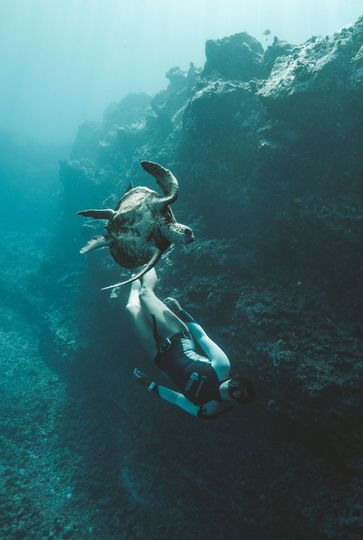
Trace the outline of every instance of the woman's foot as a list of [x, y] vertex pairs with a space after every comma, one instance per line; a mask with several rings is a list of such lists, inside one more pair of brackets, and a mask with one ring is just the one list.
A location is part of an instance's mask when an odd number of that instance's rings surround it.
[[[134, 290], [140, 290], [141, 286], [141, 282], [140, 279], [138, 279], [132, 282], [131, 283], [131, 289]], [[132, 277], [135, 275], [133, 272]]]
[[170, 310], [178, 316], [179, 314], [182, 310], [182, 308], [180, 304], [177, 300], [172, 297], [168, 297], [164, 299], [163, 302]]
[[185, 310], [175, 298], [171, 297], [166, 297], [163, 302], [183, 323], [194, 323], [196, 322], [194, 318], [186, 311]]
[[139, 295], [141, 288], [141, 284], [140, 280], [136, 280], [131, 283], [130, 287], [130, 291], [128, 301], [126, 307], [127, 310], [134, 313], [137, 313], [141, 308], [140, 302]]
[[141, 277], [141, 283], [143, 288], [154, 290], [156, 286], [158, 279], [156, 271], [153, 267], [145, 274]]

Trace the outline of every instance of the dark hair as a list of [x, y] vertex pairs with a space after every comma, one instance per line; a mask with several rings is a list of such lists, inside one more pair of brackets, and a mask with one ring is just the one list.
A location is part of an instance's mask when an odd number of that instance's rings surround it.
[[[251, 402], [255, 399], [256, 393], [255, 387], [253, 383], [249, 378], [243, 376], [235, 375], [234, 374], [228, 384], [228, 392], [229, 396], [240, 404], [247, 404]], [[241, 395], [234, 395], [239, 393]]]

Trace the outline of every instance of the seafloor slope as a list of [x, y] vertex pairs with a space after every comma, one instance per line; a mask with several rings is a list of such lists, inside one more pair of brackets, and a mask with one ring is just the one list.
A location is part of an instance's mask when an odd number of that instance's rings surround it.
[[[311, 39], [299, 47], [277, 40], [265, 51], [256, 40], [245, 33], [206, 43], [207, 61], [202, 71], [191, 65], [187, 73], [175, 67], [168, 72], [169, 88], [153, 97], [142, 94], [132, 95], [107, 110], [102, 124], [86, 123], [80, 128], [70, 161], [62, 162], [60, 174], [64, 187], [62, 220], [47, 257], [33, 282], [47, 296], [39, 301], [48, 338], [44, 354], [58, 374], [57, 385], [70, 391], [69, 409], [64, 408], [64, 391], [57, 390], [49, 404], [43, 436], [54, 442], [54, 417], [59, 418], [64, 430], [56, 429], [59, 447], [51, 443], [39, 475], [48, 477], [61, 458], [68, 475], [53, 519], [50, 515], [39, 524], [41, 534], [22, 538], [95, 538], [99, 539], [190, 538], [265, 540], [358, 540], [363, 530], [361, 479], [363, 474], [361, 421], [363, 349], [362, 299], [363, 165], [363, 19], [331, 37]], [[137, 165], [142, 158], [157, 161], [171, 168], [181, 183], [180, 197], [174, 208], [179, 221], [192, 225], [196, 233], [195, 245], [176, 249], [159, 263], [160, 295], [177, 295], [225, 349], [234, 365], [256, 380], [258, 402], [207, 425], [157, 401], [134, 386], [130, 371], [136, 364], [160, 378], [138, 348], [122, 309], [128, 292], [122, 289], [117, 300], [99, 292], [100, 287], [118, 280], [119, 272], [106, 249], [81, 260], [77, 249], [99, 230], [99, 224], [83, 223], [73, 215], [77, 209], [113, 205], [131, 179], [141, 184], [148, 180]], [[26, 471], [24, 477], [30, 485], [37, 480]], [[66, 446], [67, 458], [58, 457]], [[24, 522], [31, 518], [25, 509]]]

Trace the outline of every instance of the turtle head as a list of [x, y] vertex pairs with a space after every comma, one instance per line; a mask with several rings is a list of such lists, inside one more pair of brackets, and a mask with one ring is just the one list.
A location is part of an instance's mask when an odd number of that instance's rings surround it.
[[185, 225], [178, 223], [167, 223], [162, 227], [161, 232], [164, 238], [166, 238], [169, 242], [177, 244], [187, 244], [194, 241], [194, 235], [192, 229]]

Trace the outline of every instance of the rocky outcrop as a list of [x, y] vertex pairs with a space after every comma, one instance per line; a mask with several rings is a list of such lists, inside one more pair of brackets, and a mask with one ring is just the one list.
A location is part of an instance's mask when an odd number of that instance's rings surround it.
[[208, 40], [205, 47], [206, 61], [203, 71], [204, 76], [220, 77], [227, 80], [231, 80], [248, 81], [261, 75], [261, 63], [263, 56], [263, 48], [259, 41], [254, 38], [244, 31], [243, 33], [237, 34], [217, 40]]
[[[347, 122], [351, 130], [356, 123], [360, 125], [362, 117], [362, 105], [360, 97], [362, 92], [363, 80], [363, 73], [361, 63], [361, 46], [363, 38], [363, 22], [361, 18], [355, 26], [344, 28], [339, 34], [321, 39], [315, 37], [303, 44], [292, 49], [290, 54], [279, 56], [276, 60], [271, 74], [258, 93], [271, 114], [285, 121], [293, 123], [296, 128], [302, 123], [306, 126], [312, 123], [317, 124], [316, 119], [320, 120], [315, 129], [324, 129], [342, 135]], [[351, 118], [353, 109], [355, 113], [355, 118]]]
[[274, 66], [276, 59], [281, 57], [290, 55], [295, 46], [285, 41], [279, 40], [276, 36], [271, 45], [264, 51], [262, 71], [264, 80], [268, 78]]

